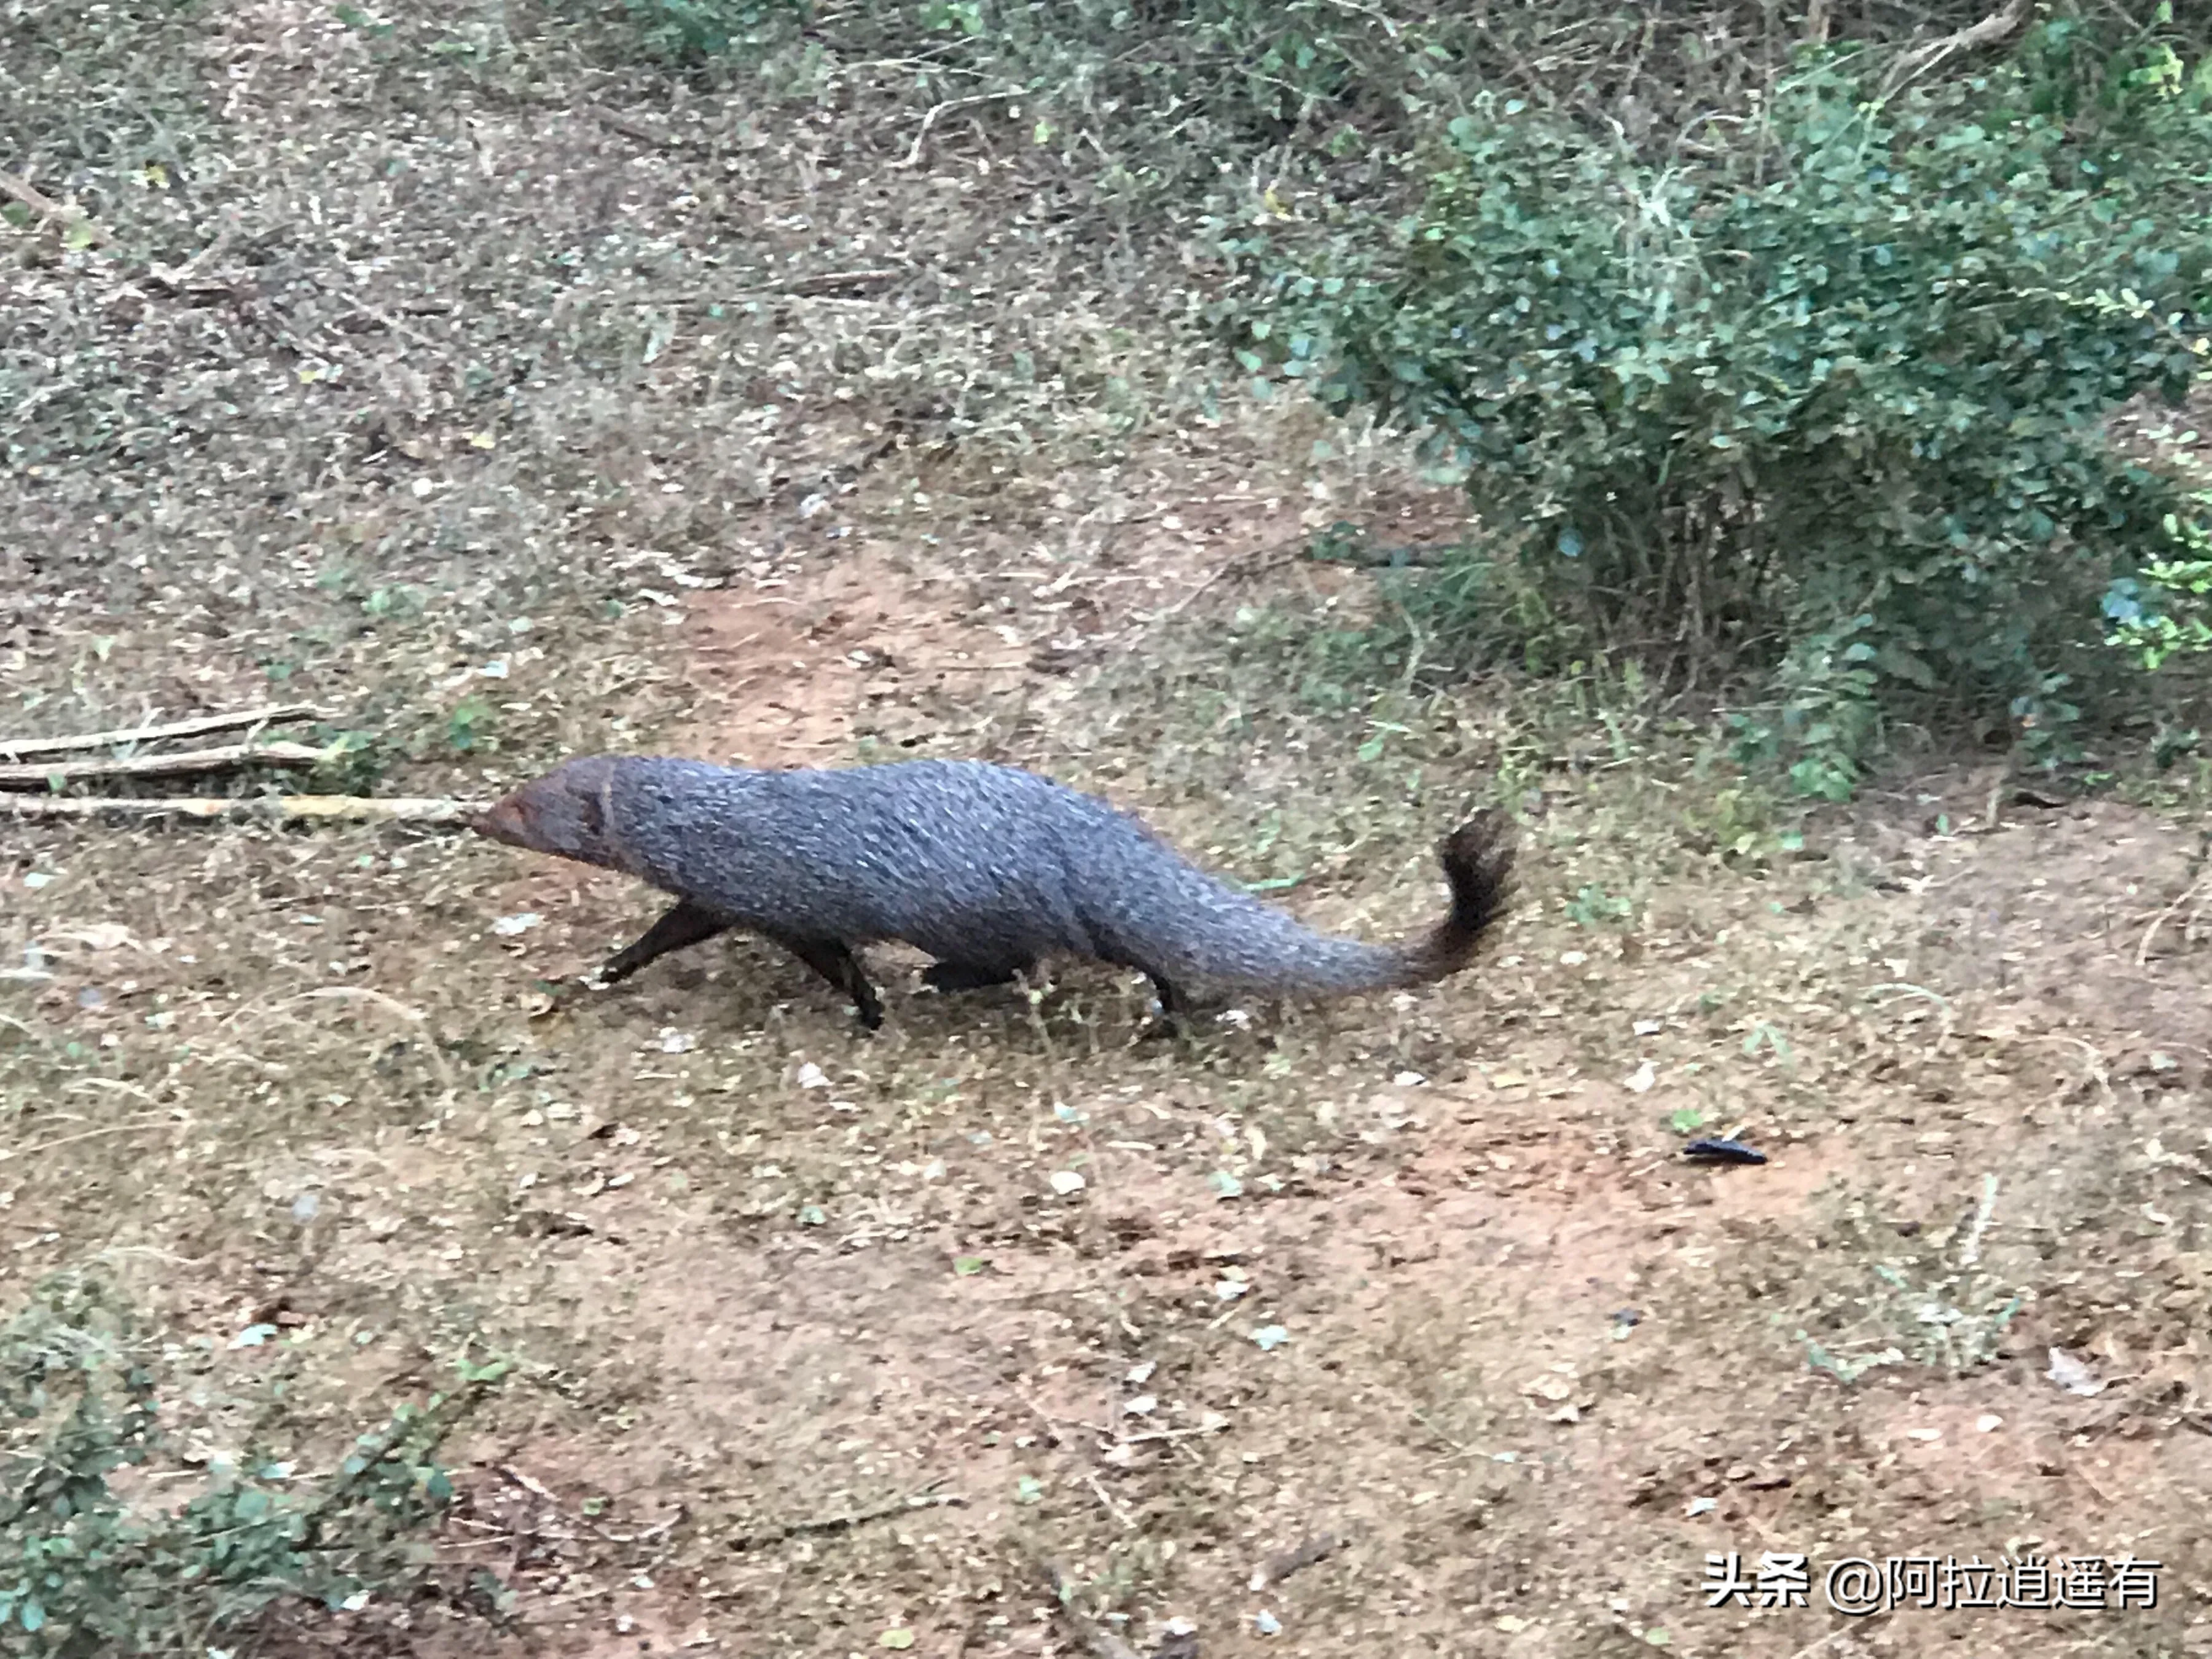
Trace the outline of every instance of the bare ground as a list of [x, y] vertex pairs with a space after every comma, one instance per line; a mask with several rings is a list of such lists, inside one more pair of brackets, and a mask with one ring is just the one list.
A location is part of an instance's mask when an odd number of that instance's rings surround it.
[[[813, 108], [681, 92], [459, 7], [374, 37], [304, 7], [240, 6], [112, 47], [161, 68], [130, 112], [99, 100], [99, 63], [18, 86], [107, 113], [110, 160], [76, 180], [125, 247], [61, 252], [44, 224], [6, 233], [18, 407], [0, 566], [12, 737], [304, 696], [364, 739], [363, 787], [481, 797], [574, 750], [649, 746], [772, 765], [914, 751], [1012, 758], [1106, 791], [1323, 925], [1378, 934], [1439, 902], [1428, 843], [1468, 804], [1501, 799], [1524, 817], [1525, 901], [1487, 965], [1435, 992], [1324, 1009], [1255, 1007], [1176, 1046], [1138, 1043], [1141, 987], [1076, 971], [1044, 997], [933, 998], [885, 951], [890, 1024], [872, 1040], [781, 956], [744, 942], [675, 957], [610, 993], [559, 986], [647, 921], [648, 896], [611, 878], [447, 835], [7, 825], [0, 981], [1, 1271], [11, 1302], [56, 1267], [101, 1259], [158, 1315], [197, 1378], [183, 1411], [212, 1449], [275, 1435], [313, 1462], [468, 1352], [523, 1361], [447, 1449], [462, 1482], [429, 1595], [345, 1614], [288, 1613], [270, 1650], [562, 1654], [1171, 1653], [1306, 1655], [2209, 1651], [2212, 893], [2188, 802], [2032, 804], [1993, 766], [1932, 762], [1780, 849], [1753, 791], [1650, 710], [1591, 689], [1482, 682], [1449, 699], [1347, 699], [1297, 620], [1358, 615], [1370, 594], [1280, 550], [1340, 516], [1411, 541], [1457, 522], [1379, 447], [1211, 391], [1184, 295], [997, 121], [942, 125], [919, 168], [899, 170], [920, 113], [885, 88], [833, 83]], [[1707, 1554], [1837, 1558], [2131, 1555], [2164, 1563], [2156, 1608], [2088, 1613], [1706, 1608]], [[1690, 1114], [1768, 1152], [1764, 1166], [1693, 1169], [1677, 1155]], [[2045, 1375], [2057, 1346], [2105, 1386], [2074, 1395]]]

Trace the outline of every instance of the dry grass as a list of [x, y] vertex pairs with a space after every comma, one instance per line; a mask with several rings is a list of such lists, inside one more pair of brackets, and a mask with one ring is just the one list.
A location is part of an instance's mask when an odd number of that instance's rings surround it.
[[[32, 182], [93, 207], [112, 244], [65, 253], [46, 225], [4, 233], [10, 342], [0, 649], [14, 699], [1, 740], [301, 697], [362, 741], [350, 781], [388, 793], [480, 796], [573, 749], [659, 746], [768, 762], [903, 750], [1010, 757], [1106, 789], [1312, 919], [1374, 934], [1414, 925], [1439, 901], [1428, 845], [1471, 802], [1502, 799], [1525, 818], [1528, 898], [1491, 965], [1432, 994], [1250, 1013], [1171, 1048], [1134, 1044], [1140, 987], [1076, 973], [1043, 998], [929, 999], [889, 971], [890, 1025], [873, 1041], [780, 957], [743, 942], [671, 959], [613, 993], [548, 994], [648, 914], [622, 884], [441, 832], [9, 825], [0, 951], [1, 1172], [9, 1297], [60, 1265], [105, 1259], [163, 1322], [199, 1380], [180, 1409], [196, 1434], [331, 1455], [331, 1437], [488, 1350], [524, 1363], [474, 1420], [440, 1574], [413, 1604], [292, 1615], [264, 1650], [848, 1655], [910, 1632], [916, 1653], [1152, 1652], [1187, 1617], [1206, 1653], [1719, 1653], [2194, 1650], [2203, 1620], [2211, 1209], [2204, 865], [2197, 836], [2141, 808], [2013, 805], [1989, 774], [1938, 770], [1807, 828], [1808, 856], [1784, 853], [1769, 807], [1652, 710], [1597, 684], [1361, 693], [1330, 630], [1376, 603], [1362, 584], [1267, 556], [1337, 516], [1428, 534], [1454, 520], [1371, 441], [1311, 459], [1312, 417], [1212, 394], [1184, 277], [1067, 206], [993, 121], [942, 122], [912, 171], [913, 107], [850, 85], [811, 107], [678, 91], [495, 10], [428, 10], [376, 37], [310, 9], [264, 4], [80, 29], [9, 70]], [[1707, 1551], [1993, 1556], [2030, 1550], [2162, 1559], [2160, 1608], [2099, 1614], [1706, 1611], [1698, 1589]], [[1674, 1155], [1691, 1116], [1766, 1150], [1765, 1167], [1697, 1170]], [[2054, 1344], [2111, 1382], [2082, 1398], [2043, 1377]], [[478, 1570], [519, 1593], [506, 1626], [464, 1592]], [[282, 1343], [231, 1352], [237, 1328], [283, 1314]]]

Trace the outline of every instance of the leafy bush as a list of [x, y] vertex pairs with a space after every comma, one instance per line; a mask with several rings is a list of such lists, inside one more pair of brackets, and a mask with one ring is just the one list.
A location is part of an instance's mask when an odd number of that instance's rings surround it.
[[255, 1452], [209, 1465], [195, 1494], [180, 1505], [157, 1503], [142, 1470], [191, 1476], [161, 1428], [155, 1349], [113, 1296], [89, 1279], [64, 1276], [41, 1288], [38, 1299], [0, 1332], [0, 1410], [9, 1420], [0, 1493], [0, 1650], [61, 1656], [206, 1653], [210, 1637], [243, 1627], [280, 1597], [309, 1597], [337, 1607], [367, 1589], [405, 1583], [418, 1570], [421, 1547], [410, 1540], [441, 1511], [452, 1492], [433, 1455], [458, 1413], [498, 1375], [498, 1367], [467, 1370], [460, 1394], [398, 1408], [383, 1429], [362, 1435], [336, 1472], [319, 1481], [293, 1480], [290, 1466]]
[[2179, 550], [2175, 556], [2154, 562], [2140, 571], [2140, 581], [2124, 579], [2117, 584], [2106, 608], [2117, 624], [2109, 642], [2134, 651], [2146, 670], [2155, 671], [2172, 657], [2212, 653], [2212, 491], [2198, 491], [2192, 496], [2189, 515], [2172, 514], [2164, 527]]
[[[1249, 368], [1304, 381], [1334, 410], [1364, 405], [1423, 438], [1427, 459], [1464, 477], [1487, 522], [1546, 599], [1565, 647], [1660, 652], [1692, 677], [1723, 654], [1779, 668], [1780, 720], [1742, 722], [1747, 750], [1793, 757], [1800, 789], [1841, 797], [1879, 735], [1881, 697], [1897, 690], [2002, 704], [2033, 746], [2077, 713], [2067, 698], [2112, 672], [2106, 617], [2128, 604], [2154, 616], [2196, 512], [2173, 481], [2115, 453], [2103, 429], [2115, 407], [2146, 392], [2178, 400], [2205, 370], [2212, 299], [2212, 67], [2193, 75], [2154, 39], [2094, 58], [2079, 33], [2044, 28], [2008, 65], [1882, 101], [1866, 58], [1812, 51], [1739, 133], [1713, 124], [1662, 163], [1519, 101], [1486, 94], [1447, 126], [1425, 200], [1379, 250], [1357, 223], [1318, 252], [1253, 235], [1228, 245], [1258, 289], [1237, 307]], [[1461, 584], [1468, 606], [1493, 603], [1493, 583]]]

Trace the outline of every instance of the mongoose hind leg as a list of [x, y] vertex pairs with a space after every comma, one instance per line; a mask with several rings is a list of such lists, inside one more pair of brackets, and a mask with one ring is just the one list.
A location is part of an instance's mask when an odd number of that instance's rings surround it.
[[775, 934], [771, 936], [830, 985], [846, 993], [853, 1000], [857, 1017], [864, 1028], [873, 1031], [883, 1024], [883, 1007], [860, 963], [848, 945], [836, 939], [811, 939]]
[[946, 959], [933, 963], [922, 975], [924, 983], [941, 993], [965, 992], [1012, 983], [1025, 969], [1025, 964], [995, 964]]
[[612, 957], [599, 971], [602, 982], [611, 985], [629, 977], [660, 956], [701, 943], [728, 930], [733, 924], [688, 901], [680, 901], [662, 915], [642, 936]]

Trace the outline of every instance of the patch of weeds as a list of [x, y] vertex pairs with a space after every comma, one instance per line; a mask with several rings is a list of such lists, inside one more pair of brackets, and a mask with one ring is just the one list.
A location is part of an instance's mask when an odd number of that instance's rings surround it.
[[1982, 1264], [1979, 1250], [1996, 1204], [1997, 1177], [1985, 1176], [1976, 1209], [1960, 1229], [1959, 1249], [1952, 1263], [1936, 1263], [1933, 1273], [1908, 1272], [1908, 1264], [1878, 1261], [1870, 1269], [1881, 1287], [1860, 1301], [1863, 1322], [1877, 1329], [1881, 1352], [1856, 1359], [1837, 1354], [1800, 1330], [1796, 1336], [1806, 1347], [1809, 1363], [1848, 1383], [1875, 1365], [1911, 1364], [1960, 1375], [1996, 1359], [2005, 1333], [2026, 1302], [2026, 1292]]
[[1764, 1020], [1753, 1022], [1742, 1042], [1742, 1052], [1748, 1058], [1756, 1059], [1761, 1053], [1771, 1053], [1785, 1072], [1794, 1074], [1796, 1069], [1796, 1060], [1794, 1048], [1783, 1030], [1773, 1024]]
[[425, 590], [405, 585], [394, 584], [377, 586], [362, 599], [362, 609], [372, 621], [392, 620], [411, 623], [424, 613], [428, 596]]
[[370, 793], [386, 769], [388, 760], [374, 735], [359, 730], [319, 731], [316, 735], [325, 748], [329, 757], [317, 764], [311, 775], [312, 787], [319, 792], [339, 794], [365, 795]]
[[623, 8], [642, 45], [652, 53], [685, 63], [725, 56], [740, 48], [758, 48], [795, 33], [811, 19], [811, 8], [807, 0], [624, 0]]
[[377, 19], [359, 7], [342, 3], [333, 9], [334, 15], [341, 24], [347, 28], [375, 39], [389, 39], [396, 31], [392, 23]]
[[1610, 924], [1627, 921], [1632, 914], [1633, 905], [1627, 898], [1607, 894], [1601, 886], [1595, 884], [1584, 884], [1565, 905], [1567, 915], [1579, 927], [1593, 929]]
[[161, 1352], [131, 1308], [108, 1286], [86, 1273], [65, 1273], [48, 1280], [0, 1333], [0, 1407], [9, 1423], [0, 1446], [0, 1646], [19, 1651], [22, 1644], [61, 1659], [112, 1653], [204, 1654], [211, 1637], [247, 1629], [267, 1607], [290, 1598], [351, 1608], [410, 1585], [428, 1558], [421, 1537], [451, 1500], [451, 1485], [434, 1454], [461, 1414], [504, 1373], [504, 1364], [462, 1368], [460, 1390], [396, 1408], [383, 1427], [361, 1435], [337, 1469], [319, 1480], [299, 1477], [294, 1463], [257, 1446], [192, 1468], [162, 1422], [163, 1401], [188, 1394], [184, 1380], [159, 1375]]
[[483, 698], [472, 696], [463, 699], [449, 714], [447, 722], [447, 743], [456, 755], [471, 754], [487, 744], [495, 719], [491, 705]]
[[[1771, 860], [1776, 854], [1796, 852], [1803, 847], [1802, 833], [1777, 825], [1777, 805], [1770, 793], [1752, 781], [1743, 781], [1725, 785], [1701, 796], [1693, 796], [1682, 810], [1681, 819], [1690, 843], [1702, 850], [1717, 852], [1729, 862], [1756, 866]], [[1713, 762], [1710, 751], [1700, 755], [1692, 772], [1703, 777]]]
[[1805, 1344], [1808, 1364], [1814, 1369], [1826, 1372], [1848, 1387], [1866, 1373], [1876, 1368], [1905, 1363], [1904, 1351], [1893, 1346], [1856, 1358], [1837, 1355], [1800, 1330], [1796, 1338]]

